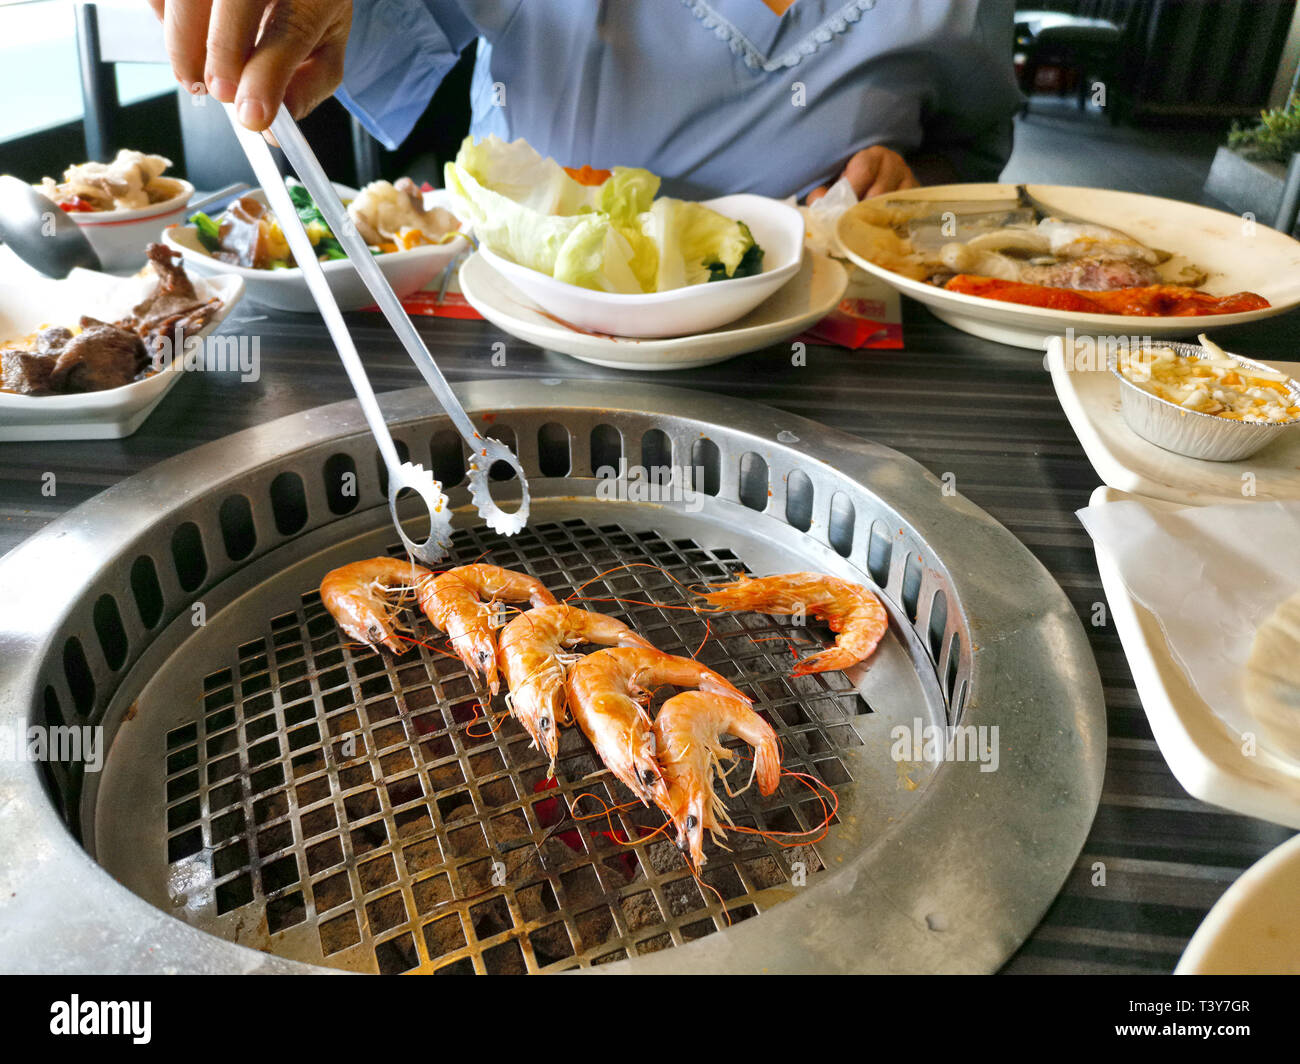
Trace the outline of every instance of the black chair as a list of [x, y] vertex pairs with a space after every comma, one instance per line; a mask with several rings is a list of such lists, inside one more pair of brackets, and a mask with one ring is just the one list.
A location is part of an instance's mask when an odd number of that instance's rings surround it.
[[[78, 1], [75, 14], [84, 112], [86, 159], [106, 161], [122, 146], [115, 137], [121, 105], [117, 92], [114, 66], [118, 63], [168, 63], [161, 27], [151, 9], [142, 3], [130, 8]], [[199, 187], [215, 188], [238, 182], [257, 183], [221, 108], [207, 97], [193, 97], [178, 85], [177, 94], [186, 175]], [[350, 117], [352, 150], [359, 185], [379, 178], [379, 146], [355, 118]]]
[[1028, 114], [1030, 102], [1040, 69], [1051, 67], [1072, 73], [1076, 79], [1078, 107], [1084, 111], [1093, 79], [1097, 79], [1108, 88], [1101, 106], [1112, 122], [1117, 121], [1117, 112], [1108, 96], [1114, 87], [1123, 47], [1123, 28], [1108, 20], [1075, 17], [1053, 12], [1017, 12], [1015, 29], [1017, 47], [1024, 58], [1019, 77], [1020, 87], [1025, 96], [1022, 114]]

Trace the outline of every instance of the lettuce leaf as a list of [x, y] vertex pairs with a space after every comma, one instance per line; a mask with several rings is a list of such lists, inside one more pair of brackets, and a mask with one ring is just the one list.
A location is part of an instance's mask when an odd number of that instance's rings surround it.
[[495, 253], [566, 282], [597, 290], [624, 293], [654, 292], [704, 282], [718, 276], [734, 276], [742, 261], [761, 264], [761, 250], [753, 256], [754, 242], [746, 226], [696, 203], [656, 197], [661, 179], [646, 169], [619, 167], [598, 187], [575, 182], [555, 160], [543, 157], [521, 139], [507, 143], [491, 135], [476, 144], [466, 137], [455, 161], [445, 165], [446, 186], [458, 200], [458, 215], [470, 222], [478, 239]]
[[475, 144], [472, 137], [466, 137], [452, 166], [471, 177], [479, 184], [527, 209], [546, 215], [568, 216], [593, 206], [599, 189], [582, 185], [572, 179], [554, 159], [543, 157], [522, 138], [508, 143], [493, 135]]
[[582, 223], [582, 215], [563, 216], [541, 212], [480, 184], [468, 169], [449, 162], [445, 170], [446, 186], [459, 200], [456, 213], [472, 224], [476, 237], [494, 251], [519, 264], [550, 275], [554, 274], [556, 261], [565, 242]]
[[665, 197], [655, 201], [650, 211], [642, 216], [642, 232], [655, 243], [660, 251], [655, 290], [662, 291], [678, 287], [734, 277], [748, 253], [751, 264], [756, 257], [760, 268], [751, 272], [761, 272], [761, 248], [755, 257], [751, 252], [756, 246], [748, 227], [698, 203]]
[[615, 167], [608, 178], [597, 188], [596, 208], [605, 213], [618, 225], [634, 225], [638, 216], [650, 209], [661, 183], [660, 178], [647, 170], [639, 168]]
[[582, 224], [569, 236], [558, 255], [553, 276], [558, 280], [596, 290], [625, 293], [641, 293], [645, 289], [633, 266], [635, 255], [633, 247], [627, 238], [618, 228], [596, 214], [581, 215]]

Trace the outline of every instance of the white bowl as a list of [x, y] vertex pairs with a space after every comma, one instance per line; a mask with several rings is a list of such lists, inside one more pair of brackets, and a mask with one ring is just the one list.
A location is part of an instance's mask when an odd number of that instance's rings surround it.
[[[31, 396], [0, 392], [0, 441], [31, 441], [120, 438], [133, 434], [185, 372], [183, 360], [140, 380], [113, 389], [65, 395]], [[154, 278], [120, 277], [77, 268], [65, 279], [55, 281], [37, 274], [6, 250], [0, 261], [0, 340], [11, 340], [53, 325], [74, 326], [83, 314], [110, 322], [128, 313], [141, 299]], [[224, 306], [195, 337], [205, 337], [216, 329], [241, 299], [245, 285], [237, 276], [192, 277], [199, 295], [221, 297]], [[242, 344], [248, 349], [253, 341], [245, 337], [229, 336], [227, 347]], [[224, 351], [228, 359], [237, 357], [233, 351]]]
[[[248, 299], [266, 307], [296, 312], [317, 313], [317, 307], [299, 267], [273, 270], [236, 266], [213, 258], [201, 245], [195, 226], [177, 225], [164, 232], [163, 242], [181, 254], [187, 268], [200, 275], [230, 274], [244, 279]], [[375, 260], [397, 296], [403, 298], [422, 288], [441, 273], [468, 244], [463, 235], [443, 244], [420, 246], [412, 249], [377, 255]], [[374, 299], [349, 261], [340, 259], [320, 263], [340, 310], [351, 311], [374, 305]], [[449, 200], [440, 192], [426, 193], [425, 205], [448, 206]], [[335, 188], [344, 199], [351, 199], [358, 194], [356, 190], [336, 184]], [[259, 188], [245, 195], [265, 203], [265, 195]]]
[[146, 263], [146, 245], [158, 241], [165, 228], [182, 220], [194, 191], [193, 184], [178, 178], [167, 178], [181, 187], [174, 197], [141, 208], [91, 212], [72, 211], [66, 214], [77, 224], [99, 257], [102, 269], [106, 271], [120, 271], [138, 269]]
[[595, 291], [561, 281], [492, 253], [485, 245], [478, 248], [486, 261], [547, 313], [561, 320], [561, 324], [603, 334], [626, 337], [663, 337], [686, 336], [714, 329], [737, 319], [759, 305], [798, 272], [802, 259], [805, 224], [797, 208], [772, 199], [750, 194], [737, 194], [704, 201], [704, 205], [746, 224], [764, 253], [762, 273], [748, 277], [708, 282], [660, 292], [644, 294], [620, 294]]
[[1300, 834], [1283, 843], [1247, 870], [1219, 899], [1189, 943], [1176, 968], [1175, 975], [1300, 975], [1300, 861]]

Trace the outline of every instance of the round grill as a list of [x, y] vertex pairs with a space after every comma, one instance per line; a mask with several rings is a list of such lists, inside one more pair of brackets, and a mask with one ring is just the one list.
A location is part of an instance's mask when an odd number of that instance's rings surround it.
[[[475, 524], [463, 485], [450, 493], [460, 512], [453, 563], [483, 560], [535, 574], [557, 595], [618, 616], [666, 652], [692, 654], [745, 689], [781, 738], [785, 768], [819, 778], [839, 799], [827, 831], [789, 840], [826, 820], [827, 809], [804, 784], [786, 777], [775, 795], [727, 799], [737, 824], [769, 833], [730, 833], [696, 881], [653, 808], [590, 816], [629, 799], [575, 727], [564, 734], [554, 780], [514, 720], [483, 717], [472, 678], [425, 623], [418, 630], [427, 643], [398, 658], [347, 645], [314, 590], [329, 567], [376, 553], [398, 554], [376, 453], [352, 403], [302, 415], [205, 447], [118, 486], [25, 544], [2, 567], [19, 592], [0, 612], [8, 720], [105, 727], [110, 752], [100, 774], [71, 763], [46, 765], [40, 793], [36, 766], [4, 766], [5, 783], [43, 827], [45, 848], [25, 874], [25, 896], [39, 921], [59, 903], [107, 922], [109, 970], [292, 968], [301, 963], [365, 972], [534, 972], [613, 964], [641, 970], [873, 969], [989, 970], [1007, 957], [1045, 909], [1081, 846], [1099, 794], [1104, 741], [1101, 690], [1080, 628], [1060, 590], [1010, 535], [904, 457], [775, 411], [663, 389], [515, 382], [461, 389], [480, 426], [518, 450], [536, 500], [529, 529], [507, 540]], [[878, 585], [891, 613], [891, 632], [874, 657], [851, 672], [789, 678], [793, 657], [830, 640], [826, 627], [752, 614], [694, 614], [685, 590], [741, 571], [817, 569]], [[464, 456], [418, 391], [387, 397], [395, 437], [450, 487], [462, 482]], [[998, 726], [1000, 766], [896, 760], [896, 727]], [[18, 654], [20, 605], [38, 591], [25, 574], [57, 551], [67, 574], [35, 651]], [[78, 956], [88, 915], [45, 931], [44, 956]], [[32, 852], [11, 804], [0, 815], [0, 842]], [[86, 850], [52, 826], [55, 809]], [[141, 955], [141, 935], [160, 942]]]

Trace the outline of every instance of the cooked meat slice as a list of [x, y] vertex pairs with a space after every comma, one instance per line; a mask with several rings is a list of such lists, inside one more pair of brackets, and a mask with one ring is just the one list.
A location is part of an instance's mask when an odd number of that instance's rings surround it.
[[133, 309], [133, 316], [144, 318], [153, 313], [166, 312], [177, 306], [190, 305], [200, 301], [182, 263], [181, 256], [164, 245], [152, 242], [147, 248], [148, 259], [159, 279], [159, 285], [143, 302]]
[[38, 335], [35, 351], [39, 354], [58, 354], [62, 349], [73, 337], [72, 331], [60, 325], [43, 329]]
[[1089, 291], [1103, 291], [1160, 284], [1161, 279], [1155, 268], [1143, 262], [1132, 260], [1089, 258], [1080, 258], [1043, 266], [1027, 266], [1022, 269], [1019, 279], [1021, 283]]
[[182, 355], [185, 339], [198, 333], [217, 312], [223, 303], [218, 299], [214, 298], [203, 303], [180, 309], [169, 315], [153, 317], [147, 322], [136, 325], [136, 330], [144, 342], [148, 352], [157, 352], [161, 345], [164, 354], [170, 353], [171, 358], [179, 359]]
[[149, 361], [141, 338], [133, 332], [87, 318], [82, 318], [83, 331], [69, 341], [58, 355], [49, 377], [50, 390], [64, 392], [88, 392], [117, 387], [131, 382]]
[[148, 246], [147, 253], [159, 281], [157, 288], [133, 310], [131, 316], [117, 323], [121, 328], [134, 330], [143, 340], [149, 352], [157, 350], [159, 338], [166, 338], [167, 348], [173, 358], [179, 355], [184, 335], [192, 335], [201, 329], [222, 306], [220, 299], [200, 299], [181, 263], [180, 256], [163, 245], [155, 243]]
[[50, 395], [49, 379], [56, 360], [53, 356], [20, 349], [0, 350], [0, 390], [27, 395]]
[[53, 395], [50, 378], [59, 354], [67, 343], [73, 339], [73, 332], [59, 325], [42, 330], [37, 336], [34, 348], [30, 350], [16, 348], [0, 352], [0, 390], [27, 395]]

